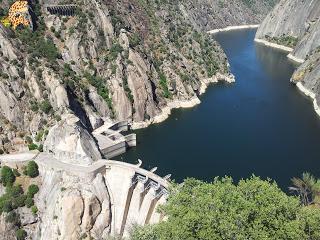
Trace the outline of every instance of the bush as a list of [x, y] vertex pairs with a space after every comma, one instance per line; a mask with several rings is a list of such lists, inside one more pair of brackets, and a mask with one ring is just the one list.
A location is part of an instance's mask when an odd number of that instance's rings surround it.
[[11, 211], [13, 212], [9, 212], [5, 219], [5, 220], [7, 223], [11, 223], [16, 226], [19, 226], [20, 224], [20, 218], [19, 214], [15, 213], [17, 212]]
[[10, 200], [6, 200], [6, 199], [2, 201], [0, 201], [0, 208], [3, 212], [7, 212], [7, 213], [12, 211], [13, 209], [12, 204]]
[[38, 209], [34, 204], [31, 208], [31, 210], [34, 215], [37, 214], [38, 210]]
[[40, 144], [38, 147], [38, 151], [41, 152], [43, 152], [43, 144]]
[[40, 105], [40, 107], [41, 111], [42, 111], [47, 114], [51, 111], [52, 107], [49, 101], [50, 100], [45, 99], [47, 100], [42, 101]]
[[13, 184], [15, 180], [15, 176], [11, 168], [6, 166], [5, 166], [1, 168], [1, 181], [4, 186], [12, 186], [12, 184]]
[[25, 195], [21, 195], [16, 198], [15, 199], [14, 203], [16, 207], [23, 207], [25, 206], [25, 202], [27, 198], [27, 196]]
[[34, 204], [34, 200], [32, 199], [33, 198], [27, 197], [25, 201], [25, 205], [29, 208], [31, 208]]
[[33, 178], [38, 176], [39, 174], [38, 166], [35, 161], [32, 161], [28, 162], [25, 172], [26, 174], [27, 175]]
[[18, 229], [16, 232], [16, 236], [17, 240], [25, 240], [25, 239], [27, 236], [27, 232], [23, 229]]
[[38, 193], [39, 189], [40, 188], [36, 185], [34, 184], [31, 184], [28, 188], [27, 196], [31, 198], [33, 198], [36, 193]]
[[28, 145], [28, 148], [31, 152], [33, 150], [37, 150], [38, 149], [38, 145], [33, 143], [32, 143]]

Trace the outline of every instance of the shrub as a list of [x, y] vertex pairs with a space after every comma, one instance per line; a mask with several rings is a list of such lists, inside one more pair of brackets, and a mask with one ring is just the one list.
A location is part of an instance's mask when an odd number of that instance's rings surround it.
[[25, 239], [27, 236], [27, 232], [23, 229], [18, 229], [16, 232], [16, 236], [17, 240], [25, 240]]
[[38, 147], [38, 151], [41, 152], [43, 152], [43, 144], [40, 144]]
[[49, 101], [50, 100], [45, 99], [47, 100], [42, 101], [40, 105], [40, 107], [41, 111], [42, 111], [47, 114], [51, 111], [52, 107]]
[[31, 198], [33, 198], [36, 193], [38, 193], [39, 189], [40, 188], [36, 185], [34, 184], [31, 184], [28, 188], [27, 196]]
[[42, 140], [44, 133], [43, 129], [42, 131], [41, 129], [37, 134], [35, 138], [36, 143], [37, 142], [40, 142]]
[[32, 143], [28, 145], [28, 148], [30, 151], [38, 149], [38, 145], [33, 143]]
[[11, 168], [7, 166], [5, 166], [1, 168], [1, 181], [4, 186], [12, 186], [12, 184], [13, 184], [15, 180], [15, 176]]
[[14, 203], [17, 207], [21, 207], [25, 206], [25, 202], [27, 198], [27, 196], [25, 195], [21, 195], [16, 198], [15, 199], [15, 203]]
[[38, 209], [34, 204], [31, 208], [31, 210], [34, 215], [37, 214], [38, 210]]
[[5, 220], [7, 223], [11, 223], [16, 226], [19, 226], [20, 224], [20, 218], [19, 214], [14, 211], [12, 211], [6, 216]]
[[29, 208], [31, 208], [34, 204], [34, 200], [32, 199], [33, 198], [27, 197], [25, 201], [25, 205]]
[[33, 178], [38, 176], [39, 175], [38, 166], [35, 161], [32, 161], [28, 162], [26, 169], [26, 175], [27, 175]]

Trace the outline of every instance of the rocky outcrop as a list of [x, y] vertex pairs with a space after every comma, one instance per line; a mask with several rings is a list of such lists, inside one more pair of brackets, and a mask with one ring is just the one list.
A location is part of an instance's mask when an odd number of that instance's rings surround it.
[[69, 115], [64, 115], [62, 120], [49, 131], [48, 135], [44, 144], [44, 151], [54, 153], [57, 158], [72, 164], [85, 165], [91, 164], [92, 162], [102, 158], [96, 141], [88, 131], [84, 127], [78, 118], [71, 114], [67, 114]]

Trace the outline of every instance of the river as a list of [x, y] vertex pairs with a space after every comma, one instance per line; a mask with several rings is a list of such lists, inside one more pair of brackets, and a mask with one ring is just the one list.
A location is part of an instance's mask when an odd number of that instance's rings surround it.
[[188, 177], [193, 177], [204, 180], [209, 181], [216, 176], [232, 176], [236, 181], [254, 174], [264, 179], [268, 177], [273, 179], [286, 191], [293, 176], [300, 176], [304, 171], [308, 171], [320, 177], [320, 120], [313, 109], [312, 102], [300, 93], [296, 87], [289, 81], [294, 69], [294, 65], [288, 61], [285, 54], [276, 50], [263, 46], [254, 43], [255, 30], [243, 30], [230, 32], [220, 33], [216, 37], [226, 53], [230, 63], [232, 72], [236, 78], [236, 84], [226, 84], [222, 83], [210, 86], [205, 94], [201, 95], [201, 104], [191, 109], [176, 109], [167, 121], [136, 131], [138, 142], [137, 147], [118, 157], [119, 160], [135, 163], [139, 157], [143, 162], [143, 167], [147, 169], [157, 166], [159, 175], [172, 174], [172, 178], [179, 182]]

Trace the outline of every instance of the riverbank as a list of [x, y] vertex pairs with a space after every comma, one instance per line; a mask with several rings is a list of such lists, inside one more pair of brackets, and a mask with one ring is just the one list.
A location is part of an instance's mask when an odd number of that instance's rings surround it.
[[236, 30], [253, 29], [255, 29], [259, 27], [259, 25], [242, 25], [238, 26], [230, 26], [223, 28], [211, 30], [206, 33], [211, 34], [216, 34], [222, 32], [226, 32]]
[[254, 40], [255, 42], [263, 45], [269, 47], [283, 51], [288, 53], [287, 58], [292, 61], [298, 64], [300, 64], [304, 62], [304, 59], [300, 59], [300, 58], [294, 56], [292, 53], [294, 49], [283, 45], [278, 44], [271, 42], [268, 41], [263, 39], [255, 38]]
[[[176, 100], [178, 99], [168, 102], [168, 104], [163, 108], [162, 108], [160, 113], [154, 117], [148, 120], [139, 122], [133, 122], [130, 127], [134, 130], [148, 127], [152, 124], [160, 123], [164, 121], [170, 116], [173, 109], [186, 108], [191, 108], [201, 103], [200, 98], [199, 100], [198, 96], [195, 96], [188, 100]], [[214, 83], [218, 83], [219, 81], [223, 81], [227, 83], [231, 83], [235, 82], [235, 78], [232, 74], [226, 75], [219, 73], [212, 77], [213, 78], [203, 79], [201, 81], [201, 85], [199, 91], [199, 95], [201, 95], [206, 92], [207, 87], [211, 84]]]
[[261, 44], [265, 46], [271, 47], [285, 52], [291, 53], [293, 50], [294, 49], [283, 45], [282, 45], [270, 42], [266, 40], [260, 39], [255, 38], [254, 41]]
[[[166, 120], [170, 116], [173, 109], [186, 108], [191, 108], [201, 103], [200, 99], [196, 95], [194, 97], [188, 100], [174, 100], [170, 102], [163, 108], [162, 108], [160, 113], [154, 117], [148, 120], [139, 122], [131, 122], [131, 128], [134, 130], [148, 127], [152, 124], [160, 123]], [[236, 82], [234, 76], [231, 74], [227, 76], [219, 73], [212, 78], [206, 79], [201, 79], [201, 85], [199, 91], [199, 95], [202, 95], [206, 90], [208, 86], [212, 83], [216, 83], [220, 81], [224, 81], [228, 83]], [[214, 34], [213, 35], [218, 33], [231, 31], [238, 30], [251, 29], [255, 29], [259, 27], [259, 25], [241, 25], [239, 26], [229, 26], [224, 28], [211, 30], [206, 33], [210, 34]]]
[[297, 82], [299, 83], [296, 83], [297, 88], [305, 95], [308, 97], [310, 97], [313, 101], [313, 103], [314, 109], [318, 116], [320, 116], [320, 108], [317, 102], [315, 93], [311, 91], [305, 87], [303, 85], [301, 82]]

